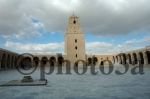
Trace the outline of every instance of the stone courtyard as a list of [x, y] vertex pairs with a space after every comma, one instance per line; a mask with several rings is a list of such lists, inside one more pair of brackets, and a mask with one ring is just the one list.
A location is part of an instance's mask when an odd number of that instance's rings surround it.
[[[90, 69], [88, 66], [88, 71], [84, 74], [83, 75], [79, 75], [74, 72], [74, 70], [70, 70], [72, 74], [65, 74], [65, 70], [63, 67], [63, 74], [61, 75], [55, 74], [57, 73], [57, 69], [50, 75], [46, 75], [46, 78], [48, 81], [47, 85], [43, 86], [6, 86], [0, 87], [0, 99], [49, 99], [100, 99], [121, 99], [119, 98], [126, 99], [150, 99], [150, 85], [149, 87], [150, 81], [150, 76], [149, 78], [150, 72], [150, 68], [145, 66], [144, 70], [145, 74], [143, 75], [138, 74], [136, 75], [132, 75], [130, 70], [134, 67], [130, 67], [127, 73], [122, 75], [119, 75], [115, 74], [115, 69], [117, 69], [123, 72], [125, 68], [121, 67], [115, 67], [112, 73], [108, 75], [105, 75], [100, 72], [99, 68], [96, 68], [96, 71], [98, 71], [98, 75], [93, 75], [90, 73]], [[12, 80], [20, 80], [22, 79], [24, 75], [20, 74], [17, 70], [9, 70], [5, 71], [1, 71], [0, 74], [0, 84], [2, 84], [8, 82]], [[40, 79], [40, 70], [38, 69], [32, 74], [31, 75], [34, 80], [36, 79]], [[105, 68], [105, 72], [108, 72], [108, 68]], [[79, 71], [82, 72], [82, 68], [80, 68]], [[45, 71], [48, 72], [48, 70]]]

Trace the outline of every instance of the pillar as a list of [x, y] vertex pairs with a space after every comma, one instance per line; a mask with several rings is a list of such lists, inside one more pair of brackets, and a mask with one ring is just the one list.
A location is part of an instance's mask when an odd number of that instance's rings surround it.
[[131, 65], [133, 66], [135, 64], [134, 60], [135, 61], [133, 54], [131, 57]]
[[137, 61], [138, 67], [140, 65], [139, 61], [141, 61], [141, 58], [139, 54], [137, 56]]
[[124, 62], [124, 58], [121, 54], [121, 59], [123, 65]]
[[147, 55], [143, 55], [144, 61], [144, 66], [147, 66], [148, 64], [148, 62]]
[[41, 60], [38, 61], [38, 66], [36, 67], [40, 67], [41, 65]]

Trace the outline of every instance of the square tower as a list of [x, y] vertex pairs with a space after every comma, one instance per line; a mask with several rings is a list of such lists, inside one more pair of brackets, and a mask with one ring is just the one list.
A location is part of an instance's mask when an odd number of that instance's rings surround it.
[[[67, 54], [67, 58], [71, 63], [71, 65], [74, 65], [77, 60], [84, 60], [85, 62], [85, 43], [84, 34], [81, 27], [79, 20], [79, 16], [78, 18], [77, 16], [73, 14], [69, 19], [67, 30], [65, 36], [65, 53]], [[76, 66], [78, 65], [77, 63]]]

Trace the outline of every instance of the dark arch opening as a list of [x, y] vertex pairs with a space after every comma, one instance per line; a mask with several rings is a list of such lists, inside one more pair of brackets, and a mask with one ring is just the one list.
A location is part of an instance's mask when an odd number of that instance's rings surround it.
[[100, 65], [104, 65], [104, 63], [105, 62], [101, 61]]
[[133, 63], [131, 62], [132, 60], [131, 61], [131, 56], [132, 55], [128, 54], [129, 64]]
[[119, 56], [120, 60], [120, 64], [122, 64], [122, 59], [120, 55]]
[[76, 24], [76, 21], [74, 19], [73, 24]]
[[148, 64], [150, 64], [150, 52], [148, 51], [146, 51], [146, 53]]
[[50, 60], [50, 66], [54, 66], [56, 61], [56, 58], [55, 57], [51, 57]]
[[144, 64], [144, 60], [143, 53], [141, 51], [139, 54], [141, 62], [141, 64]]
[[64, 61], [63, 57], [59, 57], [58, 60], [58, 65], [61, 66], [62, 66], [63, 61]]
[[31, 58], [29, 57], [24, 57], [21, 62], [21, 68], [26, 69], [28, 69], [32, 67], [31, 64], [32, 66], [31, 62]]
[[35, 65], [38, 66], [39, 62], [39, 58], [38, 57], [34, 57], [34, 59], [33, 60]]
[[126, 64], [126, 56], [127, 55], [123, 54], [123, 64]]
[[116, 56], [117, 61], [118, 63], [118, 56]]
[[46, 65], [48, 59], [46, 58], [48, 57], [42, 57], [42, 66], [45, 65]]
[[88, 65], [91, 65], [92, 61], [92, 59], [90, 58], [88, 58]]
[[134, 52], [133, 54], [134, 60], [134, 64], [137, 64], [137, 56]]
[[93, 65], [97, 65], [96, 64], [98, 61], [97, 57], [94, 57], [93, 61]]
[[6, 63], [6, 55], [5, 52], [2, 56], [1, 68], [4, 69], [5, 69]]
[[75, 63], [75, 66], [78, 67], [78, 63]]

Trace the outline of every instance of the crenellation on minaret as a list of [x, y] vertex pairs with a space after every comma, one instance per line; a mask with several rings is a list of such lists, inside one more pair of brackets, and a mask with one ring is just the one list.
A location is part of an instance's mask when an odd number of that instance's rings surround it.
[[73, 14], [69, 19], [68, 22], [67, 32], [65, 33], [83, 33], [82, 29], [80, 24], [79, 17], [77, 17], [77, 16]]

